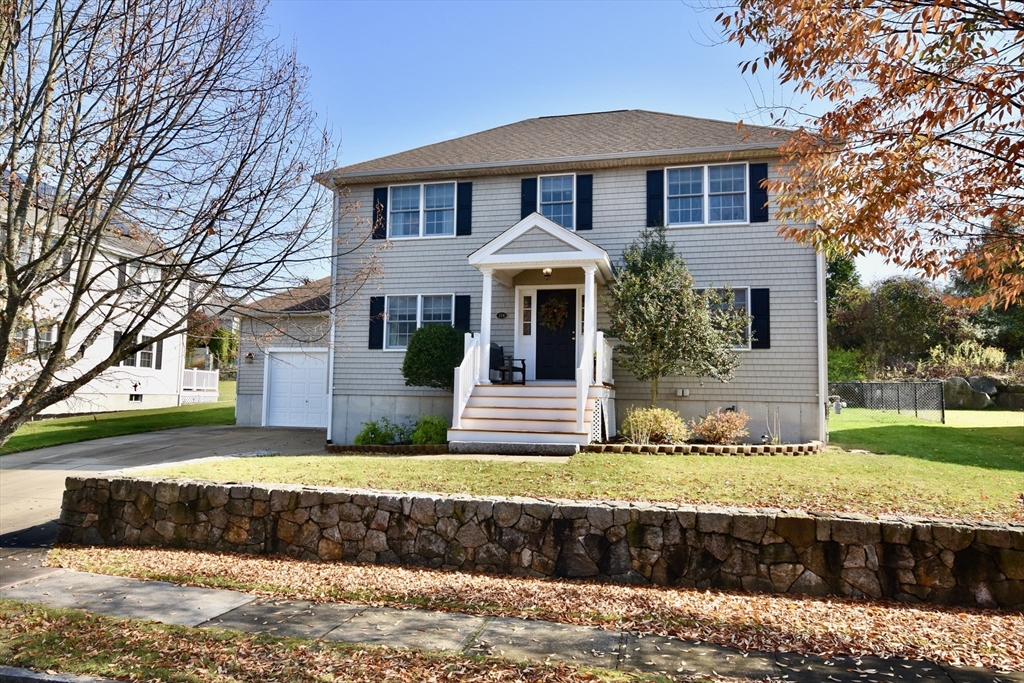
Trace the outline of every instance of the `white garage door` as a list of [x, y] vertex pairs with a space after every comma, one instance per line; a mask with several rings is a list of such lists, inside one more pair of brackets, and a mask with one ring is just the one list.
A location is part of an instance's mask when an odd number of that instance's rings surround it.
[[276, 351], [269, 353], [268, 402], [267, 426], [326, 428], [328, 403], [327, 388], [327, 352]]

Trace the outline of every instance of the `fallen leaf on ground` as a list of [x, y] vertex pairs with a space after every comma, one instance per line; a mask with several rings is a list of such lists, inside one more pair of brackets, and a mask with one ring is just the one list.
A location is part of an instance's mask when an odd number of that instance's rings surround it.
[[78, 570], [171, 581], [190, 585], [240, 588], [259, 595], [301, 600], [351, 602], [382, 606], [417, 607], [474, 614], [528, 618], [648, 633], [709, 642], [746, 651], [804, 653], [827, 657], [839, 654], [922, 659], [1002, 670], [1024, 671], [1024, 639], [1010, 635], [1024, 633], [1024, 612], [909, 605], [895, 602], [605, 584], [559, 580], [546, 580], [394, 566], [309, 562], [281, 556], [258, 556], [160, 549], [87, 547], [51, 550], [49, 564]]

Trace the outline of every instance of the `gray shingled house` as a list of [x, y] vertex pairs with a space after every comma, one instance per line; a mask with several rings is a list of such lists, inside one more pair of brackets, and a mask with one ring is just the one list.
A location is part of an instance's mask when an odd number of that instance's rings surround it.
[[[622, 252], [644, 228], [661, 223], [701, 287], [731, 287], [752, 320], [741, 366], [730, 383], [681, 376], [661, 381], [659, 403], [689, 418], [732, 405], [751, 414], [751, 441], [758, 441], [778, 417], [783, 441], [825, 440], [826, 365], [823, 258], [811, 249], [777, 236], [772, 201], [761, 182], [776, 175], [782, 130], [674, 115], [631, 110], [532, 119], [322, 173], [317, 180], [337, 193], [336, 231], [348, 230], [357, 219], [373, 225], [373, 239], [390, 242], [378, 255], [384, 272], [377, 287], [366, 287], [334, 318], [319, 324], [334, 329], [323, 343], [300, 344], [301, 335], [289, 335], [290, 342], [255, 354], [239, 375], [239, 423], [257, 425], [293, 424], [284, 407], [329, 398], [322, 423], [332, 443], [350, 443], [364, 421], [381, 417], [408, 422], [427, 412], [450, 418], [454, 450], [518, 450], [531, 443], [570, 450], [612, 434], [628, 407], [647, 403], [650, 388], [615, 365], [615, 341], [603, 336], [603, 291]], [[401, 371], [404, 349], [415, 328], [444, 323], [468, 330], [465, 359], [456, 372], [456, 393], [406, 386]], [[303, 373], [327, 372], [320, 384], [289, 379], [301, 355], [312, 357]], [[506, 358], [522, 359], [526, 373], [508, 372]]]

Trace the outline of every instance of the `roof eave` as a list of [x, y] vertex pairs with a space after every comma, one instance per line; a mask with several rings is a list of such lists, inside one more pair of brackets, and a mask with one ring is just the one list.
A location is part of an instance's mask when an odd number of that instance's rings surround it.
[[609, 153], [605, 154], [447, 165], [424, 167], [344, 172], [343, 168], [321, 173], [314, 176], [316, 181], [328, 187], [335, 187], [345, 182], [372, 182], [384, 180], [408, 180], [420, 178], [492, 175], [505, 175], [508, 171], [519, 172], [530, 172], [534, 170], [545, 170], [564, 165], [595, 168], [642, 165], [646, 163], [671, 163], [693, 157], [707, 156], [727, 158], [740, 152], [747, 156], [776, 156], [778, 148], [789, 138], [780, 135], [778, 139], [735, 145]]

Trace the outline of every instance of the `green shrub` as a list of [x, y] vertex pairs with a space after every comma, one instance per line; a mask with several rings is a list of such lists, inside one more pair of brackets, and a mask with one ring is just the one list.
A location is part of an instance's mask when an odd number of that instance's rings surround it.
[[454, 370], [464, 359], [464, 331], [445, 325], [427, 325], [416, 330], [411, 337], [406, 350], [402, 371], [408, 386], [421, 386], [444, 389], [452, 393], [454, 382]]
[[870, 364], [870, 360], [865, 353], [859, 350], [829, 349], [828, 354], [828, 378], [830, 382], [843, 382], [864, 380], [868, 378], [868, 368]]
[[448, 424], [446, 419], [440, 415], [424, 415], [419, 418], [416, 424], [411, 436], [412, 443], [417, 445], [436, 444], [444, 444], [448, 442], [447, 435]]
[[218, 367], [231, 365], [237, 356], [239, 340], [239, 334], [228, 328], [222, 327], [218, 327], [213, 333], [208, 344], [209, 351], [216, 357], [218, 363]]
[[653, 444], [671, 444], [684, 442], [689, 437], [689, 432], [684, 421], [678, 414], [671, 410], [662, 408], [631, 408], [623, 422], [622, 429], [632, 443], [644, 445]]
[[370, 421], [361, 423], [363, 428], [353, 441], [354, 445], [385, 445], [407, 443], [409, 439], [409, 427], [392, 422], [386, 418], [381, 418], [376, 421]]
[[741, 437], [750, 434], [746, 427], [750, 417], [743, 411], [724, 411], [720, 408], [716, 408], [714, 412], [710, 413], [702, 419], [692, 421], [691, 426], [694, 434], [710, 444], [723, 444], [736, 443]]
[[1006, 368], [1006, 353], [1001, 348], [986, 346], [972, 340], [967, 340], [946, 350], [939, 346], [932, 348], [927, 363], [937, 369], [941, 368], [946, 370], [949, 375], [962, 374], [975, 374], [979, 372], [998, 372]]

